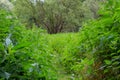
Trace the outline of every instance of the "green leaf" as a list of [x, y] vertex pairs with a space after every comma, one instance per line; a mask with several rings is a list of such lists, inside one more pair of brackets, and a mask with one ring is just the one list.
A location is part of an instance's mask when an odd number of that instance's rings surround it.
[[109, 65], [113, 62], [109, 60], [105, 60], [105, 62], [108, 66]]

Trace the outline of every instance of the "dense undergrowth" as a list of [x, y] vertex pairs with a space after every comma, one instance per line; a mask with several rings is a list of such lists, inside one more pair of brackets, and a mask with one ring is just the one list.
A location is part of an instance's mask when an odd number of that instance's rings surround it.
[[[101, 16], [99, 19], [92, 21], [92, 20], [87, 23], [82, 27], [78, 33], [66, 33], [54, 34], [52, 35], [48, 34], [41, 29], [35, 28], [31, 29], [27, 29], [15, 19], [7, 18], [10, 14], [3, 10], [0, 10], [0, 43], [0, 80], [6, 80], [4, 79], [11, 80], [119, 80], [120, 78], [120, 14], [119, 16], [120, 10], [120, 1], [118, 0], [112, 1], [114, 0], [109, 0], [100, 12]], [[67, 77], [65, 76], [70, 75]]]

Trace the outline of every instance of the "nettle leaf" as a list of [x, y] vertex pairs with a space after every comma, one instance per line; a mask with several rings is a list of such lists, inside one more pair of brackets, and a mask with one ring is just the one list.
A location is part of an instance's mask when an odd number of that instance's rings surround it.
[[116, 8], [116, 11], [120, 11], [120, 8]]
[[104, 60], [104, 62], [108, 65], [109, 65], [113, 62], [109, 60], [108, 60]]
[[109, 70], [107, 69], [105, 69], [104, 72], [105, 73], [109, 72]]
[[116, 69], [120, 69], [120, 66], [119, 66], [117, 67], [116, 68]]
[[116, 53], [112, 53], [109, 55], [113, 56], [117, 54]]
[[120, 53], [120, 50], [118, 50], [117, 53]]
[[111, 58], [115, 59], [119, 59], [120, 57], [120, 56], [114, 56]]
[[26, 47], [30, 45], [32, 43], [27, 42], [25, 43], [21, 43], [13, 47], [12, 49], [15, 50], [21, 49]]
[[120, 64], [120, 62], [118, 61], [116, 61], [112, 63], [112, 65], [116, 65]]

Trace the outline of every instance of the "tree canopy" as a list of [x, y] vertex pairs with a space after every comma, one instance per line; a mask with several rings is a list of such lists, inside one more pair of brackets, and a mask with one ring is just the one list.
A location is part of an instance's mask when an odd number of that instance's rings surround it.
[[41, 27], [47, 29], [48, 33], [57, 33], [63, 31], [77, 31], [80, 29], [78, 28], [82, 26], [82, 20], [84, 16], [83, 16], [81, 4], [82, 2], [79, 0], [74, 0], [76, 1], [72, 0], [45, 0], [45, 2], [43, 2], [39, 0], [33, 0], [35, 1], [29, 0], [17, 0], [14, 2], [15, 6], [15, 12], [18, 18], [20, 18], [24, 24], [25, 23], [28, 27], [31, 27], [33, 24], [37, 26], [37, 27]]

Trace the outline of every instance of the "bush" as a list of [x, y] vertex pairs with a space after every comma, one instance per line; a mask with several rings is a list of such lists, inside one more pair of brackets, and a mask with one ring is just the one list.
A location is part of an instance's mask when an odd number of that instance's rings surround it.
[[[27, 29], [16, 20], [11, 21], [11, 19], [7, 19], [8, 14], [3, 10], [0, 11], [2, 12], [0, 15], [1, 16], [0, 22], [3, 25], [0, 25], [0, 54], [0, 78], [3, 79], [9, 79], [11, 80], [16, 79], [20, 80], [22, 79], [47, 80], [57, 80], [59, 75], [60, 77], [63, 72], [66, 76], [66, 74], [70, 74], [70, 75], [69, 79], [84, 80], [119, 80], [120, 78], [120, 24], [120, 18], [119, 20], [120, 14], [119, 16], [120, 10], [120, 1], [116, 0], [108, 0], [110, 1], [105, 1], [106, 5], [103, 6], [99, 12], [101, 16], [99, 19], [95, 20], [91, 20], [90, 22], [83, 24], [85, 25], [81, 28], [79, 33], [57, 34], [51, 35], [44, 33], [41, 29], [37, 28]], [[10, 25], [13, 25], [13, 27], [9, 29]], [[61, 69], [61, 73], [58, 73], [60, 70], [61, 67], [63, 70]], [[2, 18], [4, 21], [1, 20]]]
[[[16, 20], [12, 20], [10, 23], [10, 20], [6, 18], [7, 15], [5, 11], [0, 11], [2, 12], [0, 16], [1, 16], [4, 21], [0, 20], [2, 25], [0, 25], [0, 32], [1, 30], [0, 37], [0, 51], [1, 49], [0, 53], [3, 53], [1, 54], [0, 55], [0, 78], [3, 79], [7, 79], [11, 80], [15, 79], [19, 80], [24, 79], [30, 79], [39, 80], [37, 79], [46, 80], [56, 80], [56, 74], [54, 69], [51, 63], [52, 63], [51, 60], [52, 56], [51, 55], [48, 47], [46, 38], [44, 37], [43, 36], [43, 31], [40, 29], [36, 28], [28, 30]], [[11, 27], [12, 24], [12, 29]]]
[[[81, 62], [74, 66], [74, 70], [81, 76], [83, 77], [82, 80], [104, 80], [118, 80], [120, 77], [120, 71], [119, 73], [120, 65], [119, 55], [120, 47], [120, 26], [119, 28], [120, 24], [119, 13], [120, 12], [119, 8], [120, 4], [119, 6], [120, 1], [114, 0], [116, 1], [110, 0], [105, 2], [107, 3], [106, 4], [100, 12], [101, 16], [102, 15], [99, 19], [94, 21], [90, 21], [89, 23], [84, 26], [80, 32], [80, 38], [81, 36], [80, 45], [80, 52], [85, 51], [85, 57]], [[86, 75], [83, 75], [80, 71], [85, 72]], [[80, 66], [84, 65], [83, 66], [83, 67]], [[80, 69], [77, 68], [81, 67], [80, 68]], [[112, 8], [111, 6], [112, 4]], [[93, 59], [91, 59], [92, 57]], [[91, 60], [92, 62], [91, 64]], [[87, 65], [87, 69], [86, 67]]]

